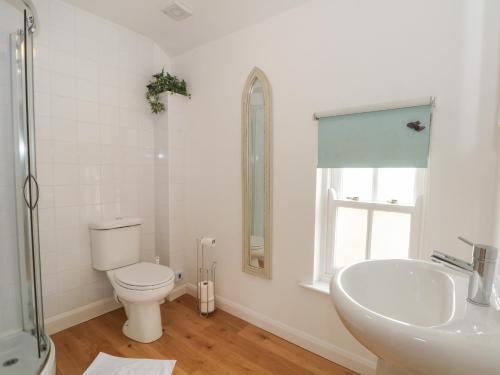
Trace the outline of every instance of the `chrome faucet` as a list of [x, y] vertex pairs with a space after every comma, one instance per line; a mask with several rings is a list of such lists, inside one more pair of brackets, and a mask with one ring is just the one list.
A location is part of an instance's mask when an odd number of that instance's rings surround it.
[[472, 246], [473, 254], [473, 262], [469, 263], [462, 260], [438, 251], [432, 251], [431, 260], [451, 267], [469, 273], [469, 277], [468, 296], [467, 301], [473, 304], [481, 306], [489, 306], [495, 275], [496, 262], [498, 250], [495, 247], [481, 244], [475, 244], [468, 240], [462, 237], [457, 238], [471, 246]]

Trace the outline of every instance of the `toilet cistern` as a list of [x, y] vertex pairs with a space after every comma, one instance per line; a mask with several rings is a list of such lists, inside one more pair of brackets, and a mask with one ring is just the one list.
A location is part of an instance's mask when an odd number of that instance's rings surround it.
[[472, 246], [473, 258], [472, 264], [439, 251], [432, 251], [431, 260], [435, 262], [450, 266], [453, 268], [469, 273], [468, 297], [467, 301], [473, 304], [481, 306], [489, 306], [494, 281], [496, 264], [498, 249], [492, 246], [479, 244], [475, 244], [468, 240], [462, 237], [457, 238], [471, 246]]

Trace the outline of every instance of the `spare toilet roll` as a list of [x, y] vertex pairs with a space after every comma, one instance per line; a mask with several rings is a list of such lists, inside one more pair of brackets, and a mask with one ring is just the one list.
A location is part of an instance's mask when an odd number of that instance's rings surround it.
[[213, 312], [215, 309], [215, 302], [213, 298], [212, 300], [206, 301], [200, 301], [200, 312], [205, 314]]
[[214, 298], [214, 284], [212, 281], [208, 281], [204, 280], [199, 283], [200, 296], [200, 300], [202, 301], [213, 300]]

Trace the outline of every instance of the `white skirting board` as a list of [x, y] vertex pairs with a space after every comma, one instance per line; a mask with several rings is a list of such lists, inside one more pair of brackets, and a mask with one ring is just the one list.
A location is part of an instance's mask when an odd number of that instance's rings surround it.
[[121, 307], [121, 305], [115, 301], [113, 297], [108, 297], [63, 313], [45, 319], [45, 330], [47, 334], [51, 335], [58, 332], [84, 322], [106, 313], [117, 309]]
[[186, 290], [186, 285], [185, 283], [175, 287], [169, 294], [167, 298], [169, 300], [167, 301], [172, 301], [187, 293]]
[[[51, 335], [58, 332], [84, 322], [104, 314], [122, 307], [121, 305], [115, 301], [113, 297], [108, 297], [78, 308], [50, 317], [45, 320], [45, 330], [47, 334]], [[186, 285], [184, 284], [174, 288], [168, 296], [168, 300], [171, 301], [186, 293]]]
[[[225, 311], [278, 336], [303, 348], [338, 364], [364, 375], [375, 375], [376, 367], [376, 362], [367, 359], [338, 347], [332, 344], [270, 318], [246, 307], [219, 296], [216, 296], [216, 306]], [[196, 297], [196, 286], [192, 284], [186, 284], [186, 292]]]

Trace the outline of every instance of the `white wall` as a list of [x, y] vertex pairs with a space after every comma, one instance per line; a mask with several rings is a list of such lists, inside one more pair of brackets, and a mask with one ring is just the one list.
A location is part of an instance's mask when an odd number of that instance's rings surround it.
[[82, 306], [111, 295], [112, 288], [104, 273], [92, 270], [91, 264], [88, 225], [91, 220], [114, 218], [118, 216], [141, 216], [144, 220], [142, 239], [142, 259], [152, 260], [155, 253], [154, 160], [154, 121], [144, 97], [145, 85], [154, 71], [154, 43], [135, 33], [73, 7], [59, 0], [36, 0], [35, 5], [39, 14], [39, 35], [35, 38], [36, 56], [35, 63], [36, 113], [38, 178], [41, 186], [40, 215], [40, 227], [45, 316], [49, 317]]
[[[166, 111], [155, 116], [155, 185], [156, 241], [156, 250], [162, 264], [170, 266], [173, 270], [182, 272], [184, 268], [185, 249], [184, 244], [185, 233], [184, 202], [185, 179], [184, 118], [187, 111], [185, 107], [188, 103], [188, 99], [180, 95], [172, 95], [166, 93], [162, 95], [162, 99], [166, 106]], [[162, 70], [170, 71], [170, 60], [161, 49], [155, 47], [155, 73]], [[183, 281], [176, 283], [176, 287], [182, 285]]]
[[22, 329], [22, 316], [17, 243], [14, 168], [14, 138], [12, 122], [11, 75], [10, 33], [14, 32], [23, 25], [22, 14], [10, 4], [0, 0], [0, 336]]
[[[217, 237], [218, 294], [227, 301], [241, 305], [267, 319], [303, 332], [321, 343], [336, 345], [342, 364], [351, 365], [353, 359], [373, 363], [374, 358], [346, 332], [335, 313], [329, 297], [299, 287], [298, 282], [312, 282], [313, 272], [314, 209], [317, 124], [312, 119], [313, 112], [351, 106], [434, 95], [438, 98], [433, 121], [428, 199], [421, 251], [424, 258], [433, 249], [441, 249], [459, 256], [470, 256], [470, 250], [455, 239], [458, 234], [480, 241], [492, 241], [492, 230], [495, 158], [492, 123], [479, 121], [478, 113], [482, 107], [474, 95], [480, 66], [473, 56], [481, 40], [477, 33], [481, 26], [481, 6], [474, 0], [413, 1], [383, 0], [375, 2], [367, 0], [314, 0], [306, 4], [261, 23], [190, 51], [172, 60], [175, 73], [188, 81], [193, 97], [187, 106], [184, 132], [186, 149], [185, 188], [184, 192], [186, 229], [184, 241], [189, 283], [195, 280], [194, 239], [201, 234]], [[250, 276], [241, 272], [241, 190], [240, 107], [241, 93], [246, 77], [254, 66], [260, 67], [269, 76], [273, 91], [273, 279], [269, 281]]]

